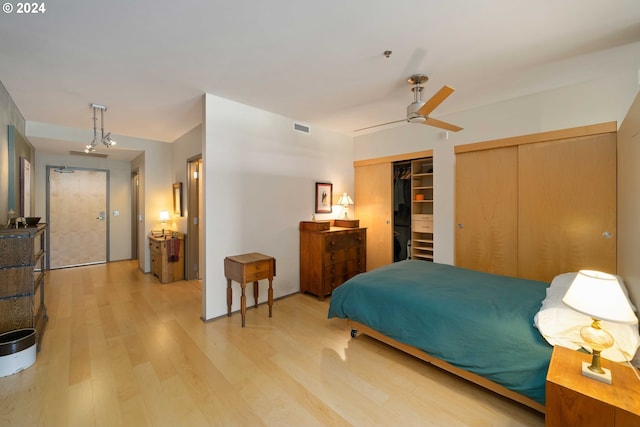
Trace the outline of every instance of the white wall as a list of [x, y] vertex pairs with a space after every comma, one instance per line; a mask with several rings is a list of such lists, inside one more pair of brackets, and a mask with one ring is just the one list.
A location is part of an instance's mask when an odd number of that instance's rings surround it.
[[418, 124], [405, 124], [378, 132], [354, 137], [354, 155], [356, 160], [360, 160], [428, 149], [434, 149], [434, 231], [435, 261], [450, 264], [454, 262], [454, 223], [455, 215], [454, 198], [455, 158], [453, 147], [458, 145], [606, 122], [615, 121], [620, 125], [638, 90], [638, 62], [640, 58], [640, 44], [632, 46], [637, 55], [634, 63], [627, 60], [628, 51], [621, 51], [618, 66], [612, 57], [608, 74], [591, 80], [535, 94], [472, 109], [438, 118], [461, 126], [465, 129], [457, 133], [449, 133], [449, 140], [444, 139], [445, 132]]
[[[353, 191], [353, 149], [352, 138], [312, 126], [309, 136], [293, 130], [294, 120], [208, 94], [204, 99], [204, 125], [205, 145], [203, 149], [204, 179], [204, 211], [203, 232], [205, 239], [205, 297], [203, 303], [203, 319], [209, 319], [226, 313], [226, 282], [223, 270], [223, 260], [227, 256], [251, 252], [259, 252], [276, 257], [277, 275], [274, 281], [275, 298], [299, 291], [299, 221], [310, 219], [314, 211], [315, 181], [333, 182], [334, 203], [340, 193]], [[239, 286], [234, 284], [233, 310], [239, 310]], [[333, 215], [316, 216], [318, 219], [334, 217], [341, 213], [336, 208]], [[261, 301], [266, 300], [266, 292], [261, 290]]]
[[182, 199], [183, 217], [174, 217], [174, 229], [184, 233], [187, 233], [187, 221], [188, 217], [187, 206], [187, 162], [189, 159], [202, 154], [203, 136], [203, 126], [200, 124], [189, 131], [176, 140], [171, 144], [172, 158], [172, 177], [174, 183], [178, 182], [182, 182], [183, 201]]

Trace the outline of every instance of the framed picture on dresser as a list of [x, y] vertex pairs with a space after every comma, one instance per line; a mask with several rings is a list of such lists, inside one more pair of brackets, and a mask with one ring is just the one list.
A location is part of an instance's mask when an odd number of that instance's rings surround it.
[[315, 213], [332, 213], [332, 184], [323, 182], [316, 182], [315, 197]]

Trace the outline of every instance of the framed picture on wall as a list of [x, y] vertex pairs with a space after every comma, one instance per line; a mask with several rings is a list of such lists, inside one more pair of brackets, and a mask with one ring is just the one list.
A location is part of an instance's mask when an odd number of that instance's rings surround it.
[[183, 216], [182, 207], [182, 182], [178, 182], [173, 184], [173, 205], [174, 215], [182, 217]]
[[24, 157], [20, 157], [20, 198], [19, 215], [23, 217], [31, 217], [31, 168], [30, 161]]
[[330, 183], [316, 182], [315, 201], [315, 213], [332, 213], [332, 184]]

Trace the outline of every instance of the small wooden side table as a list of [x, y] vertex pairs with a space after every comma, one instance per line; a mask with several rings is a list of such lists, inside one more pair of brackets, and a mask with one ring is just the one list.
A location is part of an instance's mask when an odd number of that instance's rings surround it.
[[264, 279], [269, 279], [268, 297], [269, 317], [272, 317], [273, 295], [273, 290], [272, 286], [273, 278], [276, 274], [276, 261], [273, 257], [259, 253], [249, 253], [240, 255], [226, 257], [224, 261], [224, 273], [227, 280], [227, 296], [228, 316], [231, 316], [232, 295], [231, 280], [238, 282], [241, 286], [241, 305], [242, 327], [245, 327], [246, 305], [245, 287], [247, 283], [253, 282], [254, 298], [255, 307], [258, 307], [258, 281]]
[[582, 361], [590, 362], [592, 356], [556, 345], [553, 352], [546, 380], [546, 412], [545, 427], [568, 427], [572, 426], [591, 427], [625, 427], [640, 426], [640, 382], [631, 368], [625, 364], [602, 360], [603, 367], [612, 370], [612, 384], [606, 384], [583, 376], [581, 371]]

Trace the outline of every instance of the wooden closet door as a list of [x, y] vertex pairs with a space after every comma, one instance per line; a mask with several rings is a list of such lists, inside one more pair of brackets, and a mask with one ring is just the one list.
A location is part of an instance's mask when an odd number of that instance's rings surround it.
[[355, 216], [360, 222], [360, 227], [367, 227], [367, 271], [393, 262], [393, 231], [392, 227], [393, 211], [393, 186], [392, 163], [380, 163], [355, 167]]
[[455, 208], [456, 216], [455, 245], [455, 264], [460, 267], [516, 277], [518, 270], [517, 265], [517, 197], [518, 157], [517, 146], [500, 148], [456, 154]]
[[520, 277], [549, 281], [557, 274], [585, 269], [592, 269], [612, 273], [616, 273], [616, 133], [605, 134], [523, 145], [519, 147], [519, 233], [518, 248]]

